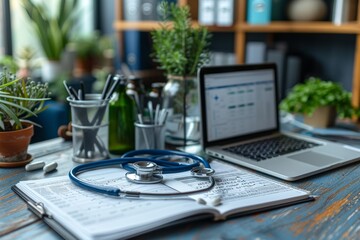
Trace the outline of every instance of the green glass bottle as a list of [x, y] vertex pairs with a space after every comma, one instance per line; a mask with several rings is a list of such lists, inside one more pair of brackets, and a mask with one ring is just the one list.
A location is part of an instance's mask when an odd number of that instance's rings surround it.
[[126, 88], [127, 81], [122, 81], [117, 88], [114, 94], [114, 96], [110, 103], [109, 110], [109, 152], [117, 155], [121, 155], [130, 150], [134, 150], [135, 146], [135, 129], [134, 125], [135, 117], [135, 108], [134, 101], [126, 94], [127, 86]]

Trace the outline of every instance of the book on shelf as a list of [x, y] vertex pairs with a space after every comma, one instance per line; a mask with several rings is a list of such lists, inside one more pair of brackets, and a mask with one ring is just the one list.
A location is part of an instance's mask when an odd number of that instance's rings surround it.
[[235, 65], [236, 63], [236, 57], [234, 53], [222, 52], [211, 52], [210, 56], [210, 61], [208, 65], [211, 66], [229, 65]]
[[198, 19], [200, 24], [205, 25], [214, 25], [216, 20], [216, 14], [215, 10], [216, 6], [216, 1], [214, 0], [199, 0], [199, 10], [198, 15], [199, 15]]
[[141, 0], [124, 0], [123, 3], [123, 10], [124, 20], [129, 21], [140, 21], [141, 19], [141, 12], [139, 11], [141, 4]]
[[245, 56], [245, 63], [251, 64], [258, 63], [264, 63], [265, 61], [267, 47], [265, 43], [264, 42], [256, 41], [250, 41], [246, 43]]
[[354, 21], [355, 21], [356, 17], [357, 7], [357, 0], [334, 0], [332, 16], [332, 20], [335, 25], [340, 25], [347, 22]]
[[216, 15], [216, 25], [221, 26], [229, 26], [233, 25], [234, 19], [234, 0], [217, 0], [216, 3], [216, 11], [215, 9]]
[[288, 1], [286, 0], [272, 0], [271, 5], [271, 21], [284, 21], [286, 18], [286, 7], [288, 3]]
[[283, 99], [284, 93], [285, 83], [284, 78], [286, 67], [286, 51], [283, 49], [279, 48], [276, 48], [272, 49], [268, 49], [267, 53], [266, 54], [266, 62], [268, 62], [275, 63], [277, 67], [277, 80], [278, 96], [278, 100], [279, 100]]
[[152, 60], [150, 56], [151, 50], [151, 40], [148, 32], [144, 32], [133, 30], [124, 31], [124, 61], [128, 66], [131, 71], [135, 71], [142, 70], [151, 69], [153, 66]]
[[270, 22], [271, 18], [271, 0], [247, 0], [247, 23], [250, 24], [267, 24]]
[[300, 83], [301, 79], [301, 58], [297, 56], [293, 55], [289, 55], [286, 60], [285, 82], [285, 96], [287, 95], [296, 84]]
[[[68, 176], [22, 181], [13, 186], [13, 190], [26, 201], [30, 209], [40, 217], [51, 227], [66, 239], [76, 238], [81, 239], [108, 239], [129, 238], [161, 228], [179, 223], [208, 218], [218, 221], [231, 217], [270, 209], [315, 199], [308, 192], [254, 173], [219, 161], [214, 161], [210, 164], [216, 172], [214, 176], [216, 183], [212, 190], [202, 193], [186, 196], [176, 199], [149, 199], [109, 197], [79, 188], [70, 182]], [[130, 191], [165, 192], [185, 191], [203, 188], [207, 181], [193, 179], [188, 172], [166, 175], [163, 183], [153, 184], [133, 184], [127, 181], [124, 176], [125, 170], [115, 166], [113, 168], [101, 169], [83, 173], [79, 176], [84, 180]], [[211, 204], [214, 199], [221, 197], [221, 205]]]
[[[157, 18], [157, 0], [142, 0], [140, 4], [141, 20], [146, 21], [156, 20]], [[139, 9], [138, 10], [139, 12]]]
[[161, 2], [165, 1], [169, 3], [169, 4], [178, 2], [175, 0], [124, 0], [123, 3], [123, 10], [124, 20], [127, 21], [148, 21], [163, 20], [161, 8]]

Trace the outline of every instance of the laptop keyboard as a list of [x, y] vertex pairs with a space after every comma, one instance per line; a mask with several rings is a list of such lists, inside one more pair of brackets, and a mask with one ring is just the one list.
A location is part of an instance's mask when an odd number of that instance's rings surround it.
[[224, 150], [258, 161], [269, 159], [275, 157], [293, 152], [310, 148], [321, 145], [315, 143], [282, 135], [277, 137], [276, 137], [245, 144], [243, 144], [226, 148]]

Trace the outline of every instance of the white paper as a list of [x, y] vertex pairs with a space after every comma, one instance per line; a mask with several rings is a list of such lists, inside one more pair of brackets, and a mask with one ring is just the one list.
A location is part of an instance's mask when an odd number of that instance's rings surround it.
[[[213, 162], [212, 166], [216, 171], [215, 177], [217, 185], [211, 191], [182, 198], [181, 200], [163, 200], [127, 199], [116, 197], [111, 197], [98, 194], [80, 188], [71, 183], [68, 176], [20, 182], [17, 186], [27, 195], [35, 201], [43, 203], [47, 211], [51, 212], [53, 218], [61, 223], [67, 229], [71, 229], [80, 239], [110, 239], [127, 237], [157, 228], [175, 220], [203, 213], [213, 214], [216, 219], [224, 218], [217, 214], [217, 210], [222, 213], [233, 213], [284, 202], [300, 197], [304, 198], [308, 193], [254, 174], [220, 162]], [[108, 168], [89, 172], [79, 175], [83, 179], [94, 184], [106, 186], [113, 186], [123, 190], [147, 192], [162, 192], [187, 191], [206, 187], [210, 183], [205, 179], [196, 179], [190, 176], [189, 172], [177, 174], [170, 174], [165, 177], [164, 184], [134, 184], [127, 181], [124, 176], [125, 170], [118, 168]], [[209, 204], [214, 197], [221, 195], [222, 204], [215, 208], [211, 206], [198, 204], [194, 201], [201, 197]]]
[[[193, 213], [205, 207], [197, 204], [192, 200], [161, 200], [127, 199], [122, 198], [105, 196], [82, 189], [72, 184], [67, 176], [38, 180], [24, 181], [20, 182], [17, 186], [35, 201], [42, 202], [51, 213], [55, 219], [59, 220], [67, 229], [71, 229], [82, 239], [110, 239], [129, 236], [168, 223], [170, 220], [193, 215]], [[81, 177], [99, 185], [112, 186], [132, 191], [163, 192], [174, 192], [174, 190], [162, 184], [132, 184], [125, 180], [124, 169], [114, 168], [93, 171], [80, 175]]]
[[[228, 164], [215, 161], [210, 164], [216, 171], [215, 177], [216, 181], [216, 186], [210, 191], [202, 194], [190, 195], [194, 199], [201, 198], [210, 203], [216, 198], [221, 197], [222, 201], [222, 205], [215, 207], [219, 212], [226, 215], [239, 211], [239, 212], [254, 209], [259, 206], [264, 207], [268, 205], [274, 204], [274, 202], [283, 203], [290, 199], [302, 198], [310, 194], [303, 190], [297, 189], [283, 183], [269, 179], [253, 173], [247, 170], [241, 169]], [[206, 185], [205, 181], [194, 181], [192, 177], [178, 177], [171, 181], [166, 182], [166, 184], [180, 191], [184, 191], [193, 188], [200, 188]]]

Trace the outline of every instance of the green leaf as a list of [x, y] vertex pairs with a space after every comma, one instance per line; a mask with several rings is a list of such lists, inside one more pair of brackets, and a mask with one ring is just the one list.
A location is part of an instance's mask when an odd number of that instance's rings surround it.
[[0, 109], [6, 113], [10, 118], [10, 119], [14, 121], [17, 126], [21, 128], [21, 123], [19, 119], [13, 111], [5, 105], [0, 103]]

